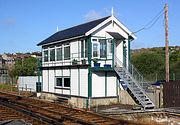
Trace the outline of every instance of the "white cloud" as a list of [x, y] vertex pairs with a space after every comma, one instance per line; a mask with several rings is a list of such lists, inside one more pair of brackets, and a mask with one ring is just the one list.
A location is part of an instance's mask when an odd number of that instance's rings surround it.
[[101, 13], [94, 10], [90, 10], [85, 16], [85, 21], [90, 21], [101, 18], [102, 17]]

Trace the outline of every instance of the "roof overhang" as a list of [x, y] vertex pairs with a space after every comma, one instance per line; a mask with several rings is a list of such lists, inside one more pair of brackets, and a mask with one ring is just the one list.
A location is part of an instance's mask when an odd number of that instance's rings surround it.
[[109, 34], [114, 38], [117, 40], [125, 40], [125, 39], [122, 35], [117, 32], [106, 32]]
[[44, 46], [54, 44], [61, 42], [69, 41], [72, 40], [79, 39], [85, 37], [85, 35], [80, 35], [82, 36], [78, 36], [66, 39], [61, 40], [48, 43], [44, 44], [37, 44], [37, 46]]

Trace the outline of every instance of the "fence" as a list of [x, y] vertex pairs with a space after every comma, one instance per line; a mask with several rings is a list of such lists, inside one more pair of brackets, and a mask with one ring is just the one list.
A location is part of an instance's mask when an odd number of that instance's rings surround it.
[[166, 83], [164, 83], [163, 88], [163, 95], [164, 107], [180, 107], [180, 80], [176, 81], [174, 81]]
[[[36, 82], [38, 82], [38, 76], [20, 76], [18, 80], [19, 86], [19, 90], [22, 91], [27, 91], [36, 92]], [[40, 79], [41, 81], [41, 78]]]

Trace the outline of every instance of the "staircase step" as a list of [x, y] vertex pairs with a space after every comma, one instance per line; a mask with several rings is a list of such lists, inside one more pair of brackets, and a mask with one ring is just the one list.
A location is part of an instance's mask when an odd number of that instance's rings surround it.
[[[145, 93], [146, 93], [142, 87], [137, 84], [140, 84], [136, 82], [138, 81], [134, 81], [130, 74], [124, 69], [127, 67], [121, 68], [123, 67], [117, 67], [116, 66], [115, 71], [117, 74], [121, 79], [122, 82], [123, 80], [123, 84], [125, 84], [129, 89], [127, 90], [131, 90], [129, 92], [131, 96], [132, 94], [133, 99], [142, 106], [143, 106], [144, 110], [145, 109], [155, 108], [154, 107], [153, 101], [152, 103], [150, 99]], [[144, 88], [146, 88], [145, 85]]]
[[140, 91], [140, 89], [139, 88], [135, 88], [135, 89], [132, 90], [134, 91]]
[[146, 109], [150, 109], [154, 108], [154, 105], [152, 104], [150, 105], [145, 105], [144, 108]]

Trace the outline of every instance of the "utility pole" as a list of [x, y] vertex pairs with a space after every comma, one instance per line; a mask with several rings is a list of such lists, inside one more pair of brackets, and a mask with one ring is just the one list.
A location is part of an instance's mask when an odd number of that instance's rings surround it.
[[169, 45], [168, 34], [168, 6], [169, 5], [165, 4], [165, 9], [164, 7], [165, 13], [165, 49], [166, 61], [165, 65], [166, 63], [166, 82], [169, 82], [169, 47], [168, 43]]

